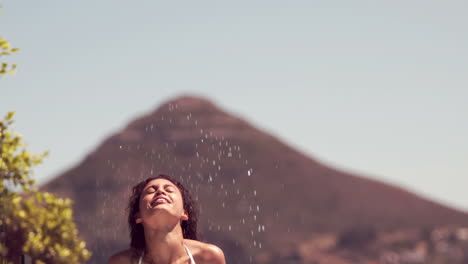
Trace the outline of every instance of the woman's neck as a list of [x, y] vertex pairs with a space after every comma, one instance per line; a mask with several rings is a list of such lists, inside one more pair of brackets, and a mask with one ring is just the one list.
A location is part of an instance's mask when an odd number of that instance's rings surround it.
[[183, 242], [183, 238], [182, 231], [180, 225], [177, 225], [175, 228], [169, 231], [160, 229], [157, 230], [145, 229], [145, 233], [146, 251], [148, 256], [152, 259], [154, 263], [159, 264], [170, 264], [175, 263], [186, 255], [184, 246]]

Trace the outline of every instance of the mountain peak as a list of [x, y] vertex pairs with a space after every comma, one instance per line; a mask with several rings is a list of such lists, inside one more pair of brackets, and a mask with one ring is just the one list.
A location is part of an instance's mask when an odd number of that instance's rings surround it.
[[197, 112], [200, 110], [204, 110], [221, 111], [214, 103], [207, 99], [199, 96], [187, 95], [183, 95], [168, 100], [161, 105], [161, 106], [156, 109], [156, 112], [164, 112], [168, 111], [170, 112], [174, 111], [181, 112]]
[[[135, 142], [144, 138], [144, 135], [157, 134], [166, 140], [175, 140], [199, 138], [201, 134], [207, 134], [210, 136], [222, 138], [235, 135], [245, 131], [258, 132], [245, 121], [231, 114], [227, 113], [208, 99], [199, 96], [183, 95], [167, 100], [158, 107], [151, 113], [135, 120], [119, 133], [119, 138], [124, 142]], [[250, 129], [245, 130], [246, 126]]]

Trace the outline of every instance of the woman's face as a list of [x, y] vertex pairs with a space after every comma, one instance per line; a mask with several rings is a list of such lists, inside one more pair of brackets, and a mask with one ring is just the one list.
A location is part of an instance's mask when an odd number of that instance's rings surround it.
[[[140, 197], [139, 206], [140, 212], [136, 219], [137, 222], [142, 222], [148, 225], [153, 225], [164, 221], [164, 219], [181, 221], [182, 220], [188, 220], [188, 216], [183, 207], [183, 199], [180, 191], [175, 184], [168, 180], [161, 178], [150, 181], [144, 188]], [[163, 221], [155, 221], [154, 216], [157, 219]]]

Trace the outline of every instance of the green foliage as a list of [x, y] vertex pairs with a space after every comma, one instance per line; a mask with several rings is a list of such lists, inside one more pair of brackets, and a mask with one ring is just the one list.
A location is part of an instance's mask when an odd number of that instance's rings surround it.
[[[10, 55], [20, 50], [17, 48], [11, 48], [11, 46], [9, 42], [4, 39], [5, 38], [0, 37], [0, 57]], [[10, 73], [10, 74], [14, 73], [16, 68], [16, 64], [12, 64], [10, 67], [7, 62], [2, 61], [1, 64], [0, 70], [0, 74], [5, 74]]]
[[[20, 50], [17, 48], [11, 48], [11, 46], [9, 42], [4, 39], [5, 38], [0, 37], [0, 57], [10, 55]], [[10, 67], [7, 62], [1, 62], [0, 71], [0, 76], [8, 73], [12, 74], [15, 73], [16, 65], [17, 64], [12, 64]], [[0, 8], [2, 7], [0, 4]], [[1, 9], [0, 12], [1, 14]]]
[[32, 257], [35, 263], [81, 263], [89, 259], [90, 253], [85, 246], [85, 242], [78, 238], [78, 232], [73, 221], [73, 214], [70, 200], [59, 198], [50, 193], [38, 191], [34, 181], [31, 177], [32, 167], [40, 163], [47, 153], [39, 155], [33, 154], [27, 151], [20, 135], [11, 131], [10, 127], [13, 123], [14, 112], [10, 112], [0, 123], [0, 257], [12, 263], [16, 262], [20, 254], [24, 253]]

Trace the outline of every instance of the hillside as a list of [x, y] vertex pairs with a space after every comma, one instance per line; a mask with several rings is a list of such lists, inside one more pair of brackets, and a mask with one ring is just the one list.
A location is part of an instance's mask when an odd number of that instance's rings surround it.
[[267, 133], [259, 130], [245, 121], [225, 112], [209, 101], [195, 97], [179, 97], [162, 105], [152, 113], [132, 121], [125, 129], [108, 138], [77, 165], [45, 185], [44, 189], [74, 200], [75, 217], [81, 234], [88, 242], [94, 254], [91, 263], [103, 263], [110, 254], [127, 246], [128, 242], [125, 213], [130, 188], [139, 181], [155, 174], [164, 173], [180, 179], [192, 192], [200, 207], [200, 229], [206, 241], [217, 244], [224, 249], [228, 263], [270, 263], [292, 253], [300, 244], [316, 234], [344, 231], [364, 227], [382, 231], [451, 225], [460, 225], [468, 223], [468, 215], [424, 199], [402, 189], [328, 167], [301, 153]]

